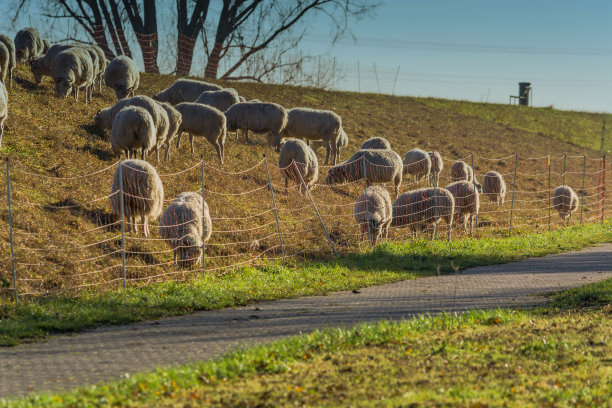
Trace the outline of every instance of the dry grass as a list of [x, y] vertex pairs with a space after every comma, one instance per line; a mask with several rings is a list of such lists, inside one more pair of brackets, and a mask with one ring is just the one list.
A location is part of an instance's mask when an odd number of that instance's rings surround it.
[[[115, 99], [107, 88], [88, 105], [57, 99], [48, 80], [38, 89], [33, 85], [30, 73], [22, 68], [16, 74], [18, 83], [9, 91], [10, 109], [2, 150], [11, 160], [12, 203], [15, 232], [18, 285], [21, 293], [37, 294], [60, 291], [82, 285], [98, 288], [119, 287], [122, 278], [120, 227], [112, 217], [107, 196], [110, 192], [113, 167], [91, 177], [68, 180], [57, 178], [78, 176], [112, 166], [111, 150], [105, 134], [94, 127], [92, 118], [97, 110], [112, 105]], [[445, 158], [474, 158], [475, 170], [479, 176], [492, 169], [502, 172], [511, 191], [514, 158], [491, 160], [519, 153], [517, 188], [513, 225], [517, 231], [541, 231], [548, 228], [547, 159], [527, 160], [520, 156], [539, 157], [552, 155], [552, 189], [562, 183], [563, 155], [598, 157], [596, 152], [542, 133], [532, 132], [509, 125], [459, 113], [442, 101], [436, 107], [414, 98], [326, 91], [310, 88], [239, 83], [230, 83], [244, 97], [278, 102], [287, 107], [300, 106], [333, 109], [342, 116], [350, 141], [342, 156], [345, 160], [370, 136], [385, 136], [400, 155], [415, 146], [440, 151]], [[229, 134], [225, 151], [225, 164], [221, 166], [211, 145], [196, 139], [196, 155], [189, 154], [188, 143], [183, 142], [180, 152], [173, 150], [171, 160], [156, 165], [164, 183], [167, 202], [183, 191], [201, 191], [200, 153], [205, 161], [206, 199], [210, 206], [215, 231], [206, 252], [206, 265], [209, 272], [219, 274], [229, 270], [228, 265], [249, 263], [256, 257], [280, 256], [265, 167], [261, 162], [264, 154], [268, 155], [287, 256], [307, 257], [330, 257], [331, 251], [308, 199], [293, 188], [285, 190], [277, 168], [277, 155], [261, 135], [255, 135], [249, 145]], [[342, 253], [358, 250], [361, 245], [352, 214], [352, 204], [363, 188], [362, 181], [338, 187], [319, 186], [312, 193], [338, 251]], [[143, 241], [141, 235], [127, 234], [127, 277], [133, 285], [169, 278], [183, 278], [199, 274], [199, 270], [188, 272], [178, 270], [171, 263], [172, 253], [159, 238], [154, 223], [152, 240]], [[511, 193], [501, 209], [485, 202], [479, 219], [480, 234], [495, 235], [507, 233]], [[596, 213], [597, 161], [587, 160], [584, 220], [594, 220]], [[172, 83], [175, 77], [143, 74], [139, 93], [151, 95]], [[566, 183], [579, 190], [582, 182], [582, 157], [567, 158]], [[0, 197], [1, 234], [0, 251], [9, 254], [6, 193]], [[0, 285], [7, 296], [11, 285], [10, 257], [3, 258]], [[440, 185], [448, 184], [451, 161], [446, 162]], [[565, 113], [579, 127], [585, 113]], [[406, 230], [392, 231], [391, 239], [404, 239]], [[553, 213], [553, 228], [560, 226], [559, 218]], [[6, 174], [0, 172], [0, 185], [6, 185]], [[404, 182], [402, 192], [412, 188], [413, 184]], [[321, 168], [320, 181], [327, 169]], [[239, 174], [229, 173], [250, 169]]]

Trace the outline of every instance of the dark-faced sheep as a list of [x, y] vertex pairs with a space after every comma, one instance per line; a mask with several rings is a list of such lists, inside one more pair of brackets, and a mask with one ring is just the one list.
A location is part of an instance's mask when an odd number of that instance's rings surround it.
[[161, 102], [167, 102], [173, 105], [176, 105], [182, 102], [195, 102], [200, 95], [204, 92], [221, 90], [221, 87], [207, 82], [189, 79], [178, 79], [168, 88], [161, 91], [154, 96], [154, 99]]
[[416, 183], [421, 179], [426, 179], [428, 182], [431, 171], [432, 165], [431, 159], [426, 151], [418, 148], [414, 148], [406, 153], [403, 162], [403, 173], [404, 177], [409, 174], [413, 176]]
[[361, 194], [356, 203], [354, 209], [354, 215], [356, 222], [360, 225], [362, 241], [367, 236], [371, 244], [374, 245], [381, 239], [383, 234], [388, 238], [388, 230], [392, 220], [392, 200], [387, 190], [380, 186], [374, 185], [369, 187]]
[[214, 146], [217, 152], [219, 160], [223, 165], [224, 159], [224, 145], [227, 133], [226, 118], [224, 114], [219, 110], [209, 106], [190, 102], [183, 102], [174, 107], [181, 115], [182, 119], [177, 140], [177, 150], [180, 145], [181, 133], [184, 132], [188, 133], [191, 147], [191, 153], [195, 153], [193, 144], [194, 136], [203, 137]]
[[568, 186], [559, 186], [554, 190], [552, 202], [553, 207], [557, 210], [562, 220], [570, 221], [573, 213], [578, 209], [579, 201], [578, 196], [572, 188]]
[[391, 147], [390, 142], [386, 139], [382, 137], [374, 137], [365, 141], [362, 145], [360, 149], [362, 150], [365, 149], [391, 149]]
[[248, 130], [258, 133], [264, 133], [271, 132], [277, 151], [280, 151], [280, 145], [281, 135], [287, 124], [287, 111], [281, 106], [274, 103], [252, 102], [238, 103], [233, 105], [224, 113], [227, 119], [227, 130], [231, 132], [239, 130], [246, 131], [245, 136], [246, 141], [248, 142]]
[[366, 183], [393, 183], [395, 187], [395, 197], [399, 196], [399, 190], [402, 180], [402, 172], [403, 164], [400, 156], [392, 150], [370, 149], [365, 149], [357, 152], [348, 160], [329, 169], [325, 182], [327, 184], [333, 184], [353, 182], [364, 178], [364, 166], [365, 168]]
[[282, 134], [287, 137], [309, 140], [322, 140], [327, 143], [330, 148], [327, 152], [325, 164], [329, 164], [329, 155], [331, 150], [333, 164], [337, 164], [337, 144], [342, 126], [342, 120], [340, 116], [333, 111], [325, 110], [320, 110], [298, 107], [287, 111], [287, 123]]
[[129, 96], [133, 97], [139, 86], [140, 75], [137, 67], [133, 60], [126, 56], [118, 56], [109, 63], [104, 72], [104, 81], [106, 85], [115, 91], [116, 98], [119, 100], [126, 98]]
[[8, 51], [9, 55], [8, 66], [8, 72], [7, 70], [10, 86], [12, 89], [13, 75], [13, 71], [16, 66], [16, 53], [14, 41], [10, 38], [4, 34], [0, 34], [0, 43], [3, 43], [6, 47]]
[[495, 202], [500, 206], [504, 204], [506, 192], [507, 190], [505, 182], [502, 175], [496, 171], [490, 171], [484, 175], [482, 183], [482, 193], [489, 198], [490, 202]]
[[[112, 212], [116, 216], [121, 216], [121, 207], [120, 180], [122, 180], [123, 192], [124, 216], [128, 224], [128, 232], [133, 228], [134, 232], [138, 233], [138, 220], [143, 224], [143, 231], [145, 237], [149, 235], [149, 220], [154, 220], [158, 218], [162, 211], [164, 192], [163, 186], [160, 178], [154, 167], [146, 161], [131, 159], [119, 164], [114, 174], [110, 199]], [[120, 172], [122, 176], [120, 179]]]
[[426, 229], [430, 225], [438, 223], [440, 219], [444, 219], [448, 227], [447, 239], [451, 240], [453, 217], [454, 219], [455, 206], [452, 194], [447, 189], [432, 187], [428, 187], [407, 192], [398, 197], [393, 204], [393, 217], [391, 226], [396, 227], [408, 226], [412, 231], [414, 238], [417, 231]]
[[210, 239], [212, 232], [212, 222], [208, 204], [203, 200], [201, 195], [191, 192], [185, 192], [178, 195], [163, 213], [160, 219], [159, 227], [160, 235], [172, 249], [174, 253], [174, 262], [184, 267], [196, 265], [202, 263], [203, 248], [203, 244]]
[[[279, 156], [279, 169], [282, 175], [285, 179], [285, 187], [288, 188], [288, 180], [290, 179], [297, 183], [299, 192], [306, 192], [306, 189], [311, 189], [316, 183], [318, 179], [318, 161], [315, 152], [303, 141], [299, 139], [287, 139], [282, 147]], [[296, 165], [299, 170], [305, 185], [304, 191], [299, 175], [296, 172]]]
[[464, 228], [464, 231], [467, 232], [467, 224], [469, 219], [470, 225], [470, 235], [472, 235], [475, 221], [479, 211], [479, 195], [478, 191], [474, 186], [473, 182], [463, 181], [457, 181], [447, 186], [446, 188], [453, 196], [455, 204], [455, 213], [458, 217], [458, 221], [462, 223]]
[[44, 54], [45, 46], [43, 39], [37, 29], [31, 27], [20, 30], [16, 35], [14, 40], [16, 55], [16, 63], [25, 64], [31, 60], [39, 57]]
[[110, 134], [110, 138], [111, 144], [115, 158], [119, 158], [121, 153], [125, 153], [128, 159], [135, 158], [135, 152], [141, 150], [141, 159], [144, 160], [147, 155], [156, 145], [156, 131], [154, 122], [148, 111], [143, 108], [134, 106], [128, 106], [121, 110], [115, 117]]
[[87, 103], [91, 98], [92, 90], [95, 77], [94, 67], [89, 53], [84, 48], [70, 48], [57, 54], [53, 61], [52, 68], [52, 76], [55, 86], [55, 91], [58, 96], [65, 99], [73, 91], [75, 101], [78, 101], [78, 95], [81, 88], [85, 89], [85, 102]]

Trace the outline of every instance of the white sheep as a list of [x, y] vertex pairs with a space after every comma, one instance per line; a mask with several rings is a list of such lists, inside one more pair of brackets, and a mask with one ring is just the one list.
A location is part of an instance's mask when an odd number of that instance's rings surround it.
[[391, 149], [391, 147], [390, 142], [386, 139], [382, 137], [374, 137], [365, 141], [362, 145], [360, 149], [362, 150], [365, 149]]
[[418, 148], [414, 148], [406, 153], [403, 162], [403, 173], [404, 177], [408, 174], [413, 175], [416, 182], [424, 177], [428, 182], [431, 171], [432, 163], [429, 154], [425, 151]]
[[451, 240], [453, 218], [455, 210], [455, 203], [452, 195], [447, 189], [432, 187], [428, 187], [407, 192], [398, 197], [393, 204], [393, 217], [391, 226], [396, 227], [409, 226], [415, 238], [417, 230], [424, 230], [427, 226], [438, 223], [440, 219], [444, 219], [448, 227], [447, 239]]
[[435, 180], [439, 180], [440, 178], [440, 174], [443, 170], [444, 166], [443, 160], [441, 154], [438, 152], [428, 152], [429, 155], [432, 163], [432, 169], [431, 176], [434, 177], [435, 175]]
[[472, 167], [463, 161], [456, 161], [451, 167], [451, 178], [453, 182], [465, 180], [469, 182], [474, 182], [479, 191], [481, 190], [481, 186], [479, 182], [475, 180], [474, 171]]
[[10, 54], [8, 49], [5, 44], [0, 42], [0, 82], [4, 84], [6, 83], [7, 75], [9, 71]]
[[184, 132], [188, 133], [191, 147], [191, 153], [194, 152], [193, 142], [194, 136], [198, 136], [203, 137], [214, 146], [217, 152], [219, 160], [223, 165], [224, 159], [224, 145], [226, 138], [227, 131], [225, 115], [219, 110], [209, 106], [190, 102], [183, 102], [174, 107], [181, 115], [182, 119], [177, 140], [177, 150], [180, 146], [181, 133]]
[[30, 69], [34, 77], [36, 84], [40, 84], [44, 76], [51, 76], [51, 73], [53, 62], [56, 56], [61, 52], [78, 46], [70, 44], [66, 45], [60, 44], [56, 44], [51, 46], [45, 55], [37, 58], [30, 61]]
[[392, 220], [392, 200], [387, 190], [380, 186], [375, 185], [373, 186], [368, 186], [364, 192], [359, 197], [354, 207], [354, 215], [356, 222], [360, 225], [361, 233], [361, 238], [363, 241], [366, 235], [367, 235], [371, 244], [374, 245], [381, 239], [383, 234], [388, 238], [388, 230]]
[[3, 43], [6, 47], [9, 53], [8, 70], [8, 75], [10, 84], [10, 88], [12, 88], [13, 76], [13, 71], [16, 66], [16, 53], [14, 41], [10, 38], [4, 34], [0, 34], [0, 43]]
[[195, 102], [198, 97], [205, 91], [212, 91], [221, 90], [221, 87], [207, 82], [189, 79], [178, 79], [168, 88], [161, 91], [154, 96], [154, 99], [161, 102], [167, 102], [173, 105], [176, 105], [182, 102]]
[[240, 102], [239, 96], [235, 90], [230, 88], [229, 88], [219, 90], [215, 91], [205, 91], [196, 99], [195, 103], [205, 104], [206, 105], [211, 106], [223, 112], [227, 110], [231, 106], [235, 104]]
[[2, 140], [4, 125], [4, 123], [8, 116], [8, 94], [5, 84], [0, 82], [0, 148], [2, 145]]
[[340, 116], [333, 111], [325, 110], [319, 110], [299, 107], [287, 110], [287, 123], [283, 132], [284, 137], [290, 137], [308, 140], [322, 140], [327, 142], [330, 148], [327, 152], [325, 164], [329, 164], [329, 156], [330, 150], [333, 157], [333, 165], [337, 164], [337, 144], [342, 126], [342, 120]]
[[31, 27], [20, 30], [16, 35], [14, 40], [16, 55], [16, 61], [21, 64], [24, 64], [44, 54], [45, 46], [44, 42], [37, 29]]
[[166, 110], [169, 121], [169, 125], [168, 134], [165, 144], [166, 149], [165, 152], [165, 160], [170, 160], [170, 144], [177, 138], [182, 121], [182, 116], [180, 112], [167, 102], [163, 102], [159, 104]]
[[455, 204], [455, 213], [458, 217], [458, 221], [462, 223], [466, 233], [467, 229], [468, 217], [470, 224], [470, 235], [472, 235], [475, 221], [479, 211], [479, 207], [480, 203], [478, 190], [474, 186], [473, 182], [462, 180], [450, 184], [446, 188], [453, 196]]
[[85, 102], [87, 103], [91, 98], [91, 93], [95, 77], [95, 73], [92, 61], [90, 55], [85, 49], [79, 48], [71, 48], [61, 52], [54, 58], [52, 66], [52, 75], [55, 85], [55, 92], [59, 97], [66, 98], [73, 91], [75, 100], [78, 101], [78, 97], [79, 89], [84, 88], [85, 92]]
[[[128, 231], [133, 228], [136, 233], [138, 232], [138, 226], [137, 221], [141, 221], [143, 225], [143, 231], [145, 237], [149, 235], [149, 220], [154, 220], [158, 218], [162, 211], [164, 196], [164, 189], [160, 178], [155, 168], [147, 162], [142, 160], [130, 159], [120, 163], [114, 173], [110, 199], [112, 212], [117, 216], [121, 216], [121, 207], [120, 180], [122, 180], [123, 190], [124, 216], [127, 221]], [[122, 178], [118, 177], [122, 172]]]
[[99, 91], [101, 91], [104, 80], [105, 69], [107, 65], [106, 62], [106, 58], [104, 52], [101, 47], [95, 44], [87, 44], [89, 45], [84, 45], [85, 49], [89, 52], [93, 62], [95, 71], [94, 86], [94, 90], [97, 83]]
[[395, 189], [395, 197], [399, 196], [399, 190], [402, 180], [402, 172], [403, 164], [400, 156], [392, 150], [388, 149], [364, 149], [357, 152], [348, 160], [329, 169], [325, 182], [327, 184], [333, 184], [357, 181], [364, 178], [364, 162], [365, 160], [366, 183], [385, 183], [390, 182], [394, 183]]
[[147, 110], [143, 108], [134, 106], [127, 106], [120, 111], [115, 117], [110, 134], [110, 140], [115, 158], [119, 158], [122, 152], [126, 153], [127, 158], [135, 158], [135, 151], [141, 149], [141, 159], [144, 160], [147, 155], [156, 145], [156, 131], [153, 119]]
[[[319, 170], [318, 161], [315, 152], [303, 141], [299, 139], [287, 139], [282, 147], [279, 156], [279, 169], [282, 175], [285, 179], [285, 188], [288, 188], [288, 180], [290, 179], [297, 183], [299, 192], [305, 192], [307, 188], [309, 190], [317, 183]], [[305, 184], [305, 189], [302, 191], [302, 184], [299, 176], [296, 172], [295, 166], [297, 166]]]
[[569, 186], [563, 185], [558, 187], [554, 190], [552, 202], [553, 207], [557, 210], [562, 219], [565, 220], [570, 221], [573, 213], [578, 209], [579, 201], [578, 197], [574, 190]]
[[178, 195], [163, 213], [160, 219], [159, 226], [160, 235], [172, 249], [174, 253], [174, 262], [184, 266], [190, 266], [200, 264], [202, 260], [203, 251], [203, 243], [210, 239], [212, 232], [212, 222], [208, 204], [203, 200], [201, 195], [191, 192], [185, 192]]
[[[341, 128], [339, 137], [337, 140], [336, 158], [336, 162], [340, 162], [340, 150], [348, 146], [349, 141], [348, 136], [345, 131]], [[311, 147], [315, 152], [322, 147], [326, 149], [326, 157], [328, 157], [330, 153], [331, 149], [327, 141], [320, 140], [316, 140], [312, 142]]]
[[118, 101], [129, 96], [133, 97], [139, 85], [140, 75], [137, 67], [133, 60], [126, 56], [122, 55], [115, 58], [109, 63], [104, 72], [104, 81], [106, 85], [114, 90]]
[[273, 103], [253, 102], [246, 102], [232, 105], [229, 109], [224, 112], [227, 119], [227, 130], [231, 132], [240, 129], [246, 131], [245, 138], [248, 143], [248, 129], [260, 133], [272, 132], [277, 151], [280, 151], [280, 145], [281, 135], [287, 124], [287, 112], [282, 106]]
[[490, 202], [495, 202], [499, 205], [503, 205], [505, 200], [506, 191], [507, 191], [506, 185], [502, 175], [496, 171], [490, 171], [484, 175], [482, 185], [482, 193], [489, 198]]

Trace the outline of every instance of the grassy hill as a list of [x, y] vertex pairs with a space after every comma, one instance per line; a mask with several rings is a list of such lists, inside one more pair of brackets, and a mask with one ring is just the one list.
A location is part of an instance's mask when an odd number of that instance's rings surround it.
[[[91, 104], [55, 98], [49, 79], [36, 88], [28, 71], [21, 67], [16, 74], [17, 82], [9, 92], [10, 107], [1, 152], [11, 159], [12, 204], [20, 292], [36, 294], [78, 287], [117, 287], [121, 280], [121, 253], [120, 224], [111, 216], [108, 198], [115, 163], [106, 134], [92, 125], [97, 110], [114, 104], [114, 95], [107, 89], [95, 93]], [[583, 154], [594, 159], [586, 161], [586, 178], [584, 220], [593, 219], [596, 213], [597, 160], [601, 120], [605, 115], [511, 106], [328, 91], [301, 87], [218, 82], [236, 89], [244, 97], [277, 102], [286, 107], [303, 106], [333, 110], [340, 114], [351, 142], [340, 157], [345, 160], [370, 136], [384, 136], [401, 156], [414, 147], [440, 151], [447, 161], [439, 185], [449, 184], [449, 167], [456, 158], [472, 161], [479, 177], [492, 168], [503, 173], [511, 191], [515, 153], [519, 153], [513, 227], [518, 231], [541, 231], [548, 228], [548, 169], [546, 156], [552, 155], [552, 189], [563, 182], [563, 156], [567, 154], [565, 182], [579, 191], [582, 181]], [[259, 257], [281, 256], [263, 156], [267, 153], [278, 206], [286, 254], [292, 257], [325, 257], [332, 253], [308, 198], [298, 194], [295, 188], [285, 189], [277, 168], [277, 155], [260, 134], [251, 145], [227, 135], [224, 166], [219, 163], [213, 148], [205, 141], [196, 139], [196, 154], [191, 154], [186, 142], [178, 152], [173, 148], [170, 162], [151, 160], [163, 178], [167, 202], [183, 191], [201, 191], [200, 155], [204, 155], [206, 195], [214, 222], [214, 233], [206, 252], [208, 272], [219, 275]], [[344, 186], [318, 186], [312, 194], [339, 253], [355, 251], [361, 247], [351, 208], [364, 186], [361, 181]], [[130, 233], [126, 241], [128, 277], [133, 285], [168, 278], [185, 278], [201, 271], [179, 271], [171, 264], [172, 253], [157, 234], [155, 221], [150, 239]], [[480, 235], [507, 234], [511, 193], [502, 208], [484, 202], [479, 217]], [[149, 96], [170, 85], [176, 78], [172, 76], [143, 74], [138, 92]], [[0, 201], [0, 252], [9, 254], [6, 191], [3, 186]], [[2, 258], [0, 286], [10, 287], [10, 256]], [[392, 231], [391, 239], [405, 239], [407, 230]], [[402, 193], [416, 186], [411, 179], [402, 183]], [[6, 186], [6, 174], [1, 171], [0, 185]], [[554, 228], [562, 224], [553, 212]], [[320, 176], [321, 183], [327, 170], [322, 166]], [[456, 229], [455, 237], [463, 233]]]

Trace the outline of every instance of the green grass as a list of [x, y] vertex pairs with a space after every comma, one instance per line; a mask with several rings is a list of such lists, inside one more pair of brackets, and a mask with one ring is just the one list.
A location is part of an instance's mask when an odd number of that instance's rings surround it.
[[612, 241], [612, 230], [607, 222], [603, 225], [595, 224], [571, 227], [541, 234], [526, 234], [509, 238], [463, 239], [449, 243], [444, 241], [420, 241], [401, 244], [382, 244], [367, 252], [345, 256], [336, 260], [289, 264], [285, 266], [277, 264], [239, 269], [220, 277], [211, 276], [185, 283], [167, 282], [117, 292], [85, 293], [74, 296], [31, 298], [16, 304], [6, 302], [0, 305], [0, 345], [9, 346], [25, 341], [40, 340], [53, 333], [77, 331], [101, 325], [127, 323], [188, 313], [198, 310], [209, 310], [249, 304], [253, 302], [311, 295], [323, 295], [333, 291], [346, 290], [435, 274], [443, 274], [470, 267], [507, 262], [527, 257], [538, 256], [585, 247], [596, 243]]

